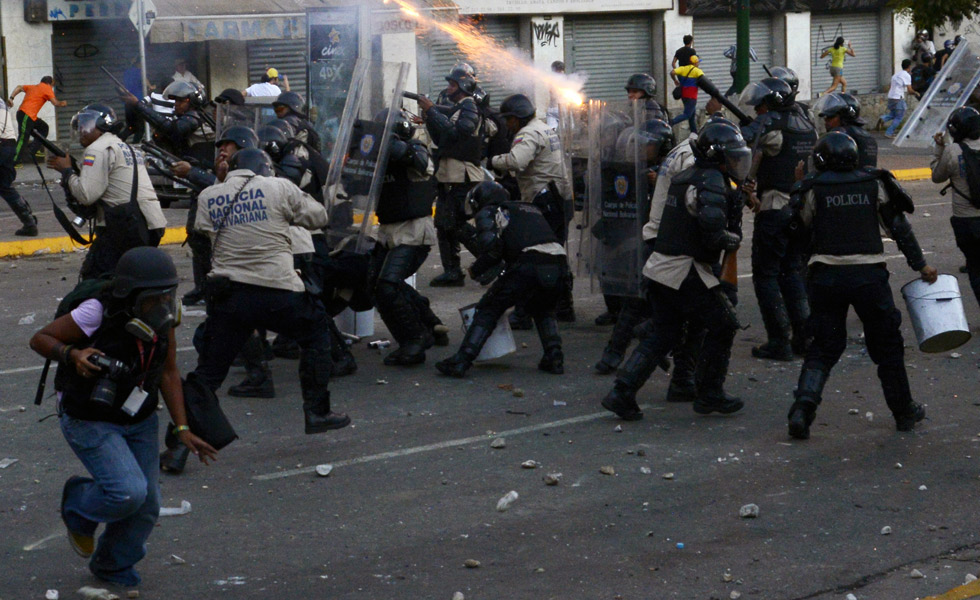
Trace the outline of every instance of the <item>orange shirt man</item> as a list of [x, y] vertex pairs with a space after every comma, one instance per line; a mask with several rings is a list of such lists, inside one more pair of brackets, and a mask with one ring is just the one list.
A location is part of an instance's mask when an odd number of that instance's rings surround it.
[[67, 107], [67, 102], [58, 100], [55, 95], [53, 87], [53, 77], [47, 75], [41, 79], [40, 84], [17, 86], [13, 91], [8, 101], [9, 105], [13, 106], [15, 97], [23, 91], [24, 97], [17, 113], [19, 136], [16, 148], [16, 161], [22, 161], [25, 146], [33, 153], [37, 150], [37, 144], [29, 144], [29, 138], [33, 130], [37, 129], [42, 136], [47, 137], [49, 129], [46, 122], [38, 118], [38, 113], [45, 103], [50, 101], [54, 105], [60, 107]]

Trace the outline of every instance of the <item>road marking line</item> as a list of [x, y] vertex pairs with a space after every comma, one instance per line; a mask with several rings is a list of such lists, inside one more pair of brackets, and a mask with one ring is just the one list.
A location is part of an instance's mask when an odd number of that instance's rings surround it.
[[[26, 367], [10, 369], [6, 370], [0, 370], [0, 376], [21, 373], [26, 372], [39, 371], [43, 369], [43, 365], [38, 365], [36, 366]], [[192, 345], [191, 347], [181, 347], [177, 348], [177, 352], [189, 351], [194, 349]]]
[[[612, 413], [605, 411], [498, 432], [492, 435], [485, 434], [386, 452], [331, 463], [335, 468], [355, 465], [401, 457], [448, 448], [480, 443], [496, 437], [510, 437], [564, 426], [592, 421], [605, 417], [611, 417]], [[267, 481], [305, 474], [314, 473], [316, 466], [301, 468], [254, 476], [254, 480]], [[645, 405], [640, 408], [650, 408]]]

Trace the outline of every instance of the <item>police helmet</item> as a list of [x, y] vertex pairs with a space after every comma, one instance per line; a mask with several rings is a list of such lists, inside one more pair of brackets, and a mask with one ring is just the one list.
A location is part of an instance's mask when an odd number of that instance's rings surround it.
[[257, 137], [258, 141], [257, 145], [252, 147], [257, 147], [265, 151], [269, 156], [275, 160], [279, 160], [288, 141], [286, 136], [281, 129], [270, 125], [265, 125], [259, 128]]
[[790, 86], [791, 90], [794, 95], [797, 93], [799, 84], [799, 79], [795, 71], [788, 67], [780, 66], [775, 66], [770, 71], [772, 77], [779, 79], [785, 82]]
[[[392, 133], [399, 139], [406, 142], [411, 140], [414, 136], [415, 128], [403, 110], [398, 110], [393, 117], [392, 128]], [[375, 117], [375, 121], [381, 123], [386, 123], [388, 116], [388, 109], [384, 108]]]
[[666, 122], [660, 119], [653, 119], [646, 121], [637, 134], [638, 141], [644, 144], [646, 151], [646, 159], [649, 164], [659, 164], [675, 145], [675, 138], [673, 132], [673, 128]]
[[168, 85], [163, 92], [163, 96], [168, 99], [179, 99], [192, 98], [198, 94], [198, 89], [190, 83], [182, 81], [175, 81]]
[[76, 116], [86, 112], [92, 113], [96, 114], [93, 126], [100, 131], [116, 133], [121, 130], [124, 124], [117, 121], [115, 111], [110, 107], [101, 103], [92, 103], [85, 106]]
[[724, 116], [722, 112], [716, 112], [708, 117], [708, 123], [719, 123], [727, 125], [734, 128], [738, 129], [738, 125]]
[[826, 134], [814, 145], [813, 158], [815, 167], [820, 171], [851, 171], [857, 168], [859, 157], [857, 144], [855, 140], [843, 132], [835, 131]]
[[274, 118], [266, 123], [266, 125], [280, 129], [286, 137], [288, 139], [295, 137], [295, 129], [289, 121], [279, 118]]
[[174, 263], [168, 254], [159, 248], [147, 246], [141, 246], [126, 251], [120, 258], [115, 267], [113, 281], [111, 285], [112, 295], [117, 298], [126, 298], [135, 291], [152, 288], [169, 288], [178, 286], [179, 278]]
[[528, 120], [534, 117], [536, 110], [534, 105], [526, 95], [520, 94], [513, 94], [504, 99], [500, 106], [499, 112], [501, 117], [514, 117], [520, 120]]
[[647, 97], [653, 97], [656, 92], [656, 80], [650, 75], [646, 73], [637, 73], [630, 76], [625, 86], [626, 91], [637, 90], [644, 92]]
[[782, 80], [774, 77], [763, 78], [760, 82], [749, 85], [742, 93], [739, 100], [739, 104], [753, 107], [766, 106], [771, 111], [791, 104], [793, 100], [793, 92], [789, 84]]
[[980, 138], [980, 112], [973, 108], [964, 106], [954, 110], [947, 121], [946, 127], [954, 142], [960, 142], [965, 139], [976, 139]]
[[506, 188], [494, 181], [485, 181], [472, 188], [467, 194], [465, 200], [465, 211], [468, 216], [474, 215], [486, 206], [497, 205], [510, 201], [510, 196]]
[[257, 148], [247, 148], [237, 151], [229, 160], [229, 170], [244, 169], [252, 171], [254, 174], [262, 176], [273, 176], [273, 163], [269, 155], [264, 151]]
[[303, 176], [306, 170], [299, 158], [292, 154], [282, 157], [278, 164], [279, 172], [286, 178], [298, 186], [301, 184]]
[[751, 166], [751, 150], [747, 147], [744, 139], [737, 128], [723, 123], [709, 123], [699, 132], [698, 137], [691, 148], [697, 162], [725, 167], [728, 174], [733, 178], [739, 181], [745, 180]]
[[826, 119], [840, 117], [842, 122], [853, 122], [860, 116], [860, 107], [856, 100], [849, 94], [839, 92], [835, 92], [821, 97], [813, 106], [814, 112], [820, 117]]
[[922, 29], [918, 31], [917, 34], [921, 36], [928, 36], [928, 32], [929, 33], [927, 29]]
[[467, 96], [472, 96], [476, 89], [477, 85], [472, 68], [465, 64], [455, 66], [445, 78], [447, 82], [455, 82], [461, 93]]
[[949, 50], [953, 48], [955, 44], [953, 40], [946, 40], [943, 44], [945, 50]]
[[305, 109], [305, 102], [303, 98], [298, 92], [287, 91], [279, 94], [279, 96], [272, 102], [273, 107], [284, 106], [293, 112], [305, 118], [306, 116]]
[[227, 128], [215, 141], [215, 147], [219, 146], [227, 142], [232, 142], [240, 149], [257, 147], [258, 143], [258, 138], [255, 132], [249, 127], [241, 125], [235, 125]]

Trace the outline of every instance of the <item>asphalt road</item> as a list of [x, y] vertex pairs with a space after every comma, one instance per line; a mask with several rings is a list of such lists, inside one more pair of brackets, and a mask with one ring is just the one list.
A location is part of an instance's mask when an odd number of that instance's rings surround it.
[[[896, 434], [853, 313], [849, 321], [850, 346], [830, 378], [810, 441], [789, 441], [784, 424], [800, 364], [755, 361], [749, 351], [765, 337], [749, 280], [749, 251], [740, 252], [742, 321], [751, 325], [736, 338], [728, 389], [744, 397], [747, 408], [732, 417], [696, 417], [689, 406], [664, 403], [667, 377], [659, 371], [639, 394], [647, 418], [623, 424], [598, 406], [613, 380], [591, 372], [610, 330], [591, 324], [603, 304], [584, 276], [576, 280], [577, 323], [563, 327], [567, 374], [553, 377], [534, 369], [541, 351], [534, 332], [517, 332], [518, 353], [474, 368], [462, 382], [437, 376], [431, 364], [453, 352], [460, 338], [457, 308], [477, 300], [481, 288], [431, 289], [426, 283], [440, 272], [434, 252], [418, 278], [440, 316], [453, 327], [452, 347], [431, 350], [426, 365], [411, 370], [382, 367], [380, 352], [357, 343], [358, 374], [330, 382], [335, 406], [352, 415], [353, 425], [337, 432], [304, 436], [295, 361], [275, 361], [277, 400], [242, 400], [218, 394], [241, 439], [224, 450], [214, 466], [191, 465], [182, 477], [162, 476], [163, 506], [193, 505], [188, 515], [161, 518], [142, 564], [141, 598], [228, 598], [451, 599], [458, 590], [468, 599], [697, 599], [741, 597], [771, 600], [923, 597], [949, 590], [980, 570], [975, 512], [978, 471], [977, 341], [972, 341], [952, 354], [925, 355], [916, 350], [907, 315], [903, 323], [913, 394], [927, 406], [928, 418], [914, 434]], [[54, 410], [51, 399], [38, 409], [32, 403], [41, 361], [27, 349], [27, 338], [50, 317], [58, 298], [71, 288], [82, 255], [0, 260], [0, 456], [19, 459], [0, 474], [0, 599], [42, 598], [49, 588], [70, 599], [81, 585], [99, 585], [67, 545], [57, 510], [63, 480], [83, 470], [63, 440], [55, 420], [37, 421]], [[978, 305], [958, 267], [964, 261], [952, 243], [948, 207], [931, 183], [909, 184], [920, 206], [911, 220], [931, 264], [960, 278], [968, 318], [978, 323]], [[914, 277], [892, 242], [886, 244], [896, 298], [900, 286]], [[182, 371], [196, 362], [188, 340], [201, 316], [189, 316], [178, 332]], [[513, 489], [521, 496], [506, 513], [495, 511], [497, 500]], [[168, 247], [183, 275], [191, 272], [185, 248]], [[758, 519], [740, 519], [739, 508], [752, 502], [760, 507]], [[336, 467], [328, 478], [317, 477], [310, 469], [326, 462]], [[547, 473], [563, 473], [557, 487], [543, 484]], [[492, 450], [490, 442], [502, 434], [507, 447]], [[527, 459], [541, 463], [537, 469], [520, 468]], [[379, 319], [376, 337], [388, 337]], [[233, 369], [230, 385], [243, 376]]]

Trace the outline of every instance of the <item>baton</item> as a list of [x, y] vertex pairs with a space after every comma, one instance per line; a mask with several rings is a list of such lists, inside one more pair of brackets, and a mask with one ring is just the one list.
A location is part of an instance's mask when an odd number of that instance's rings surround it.
[[124, 91], [128, 93], [127, 88], [114, 76], [108, 71], [104, 65], [100, 65], [100, 70], [114, 82], [120, 92]]
[[724, 96], [713, 83], [704, 74], [696, 79], [698, 87], [703, 90], [718, 101], [734, 115], [738, 119], [741, 126], [745, 126], [753, 121], [746, 115], [735, 105]]
[[764, 70], [769, 77], [774, 77], [771, 72], [767, 65], [764, 63], [762, 63], [762, 66]]
[[424, 97], [424, 95], [411, 92], [407, 91], [403, 91], [402, 96], [406, 98], [414, 101], [418, 101], [422, 97]]

